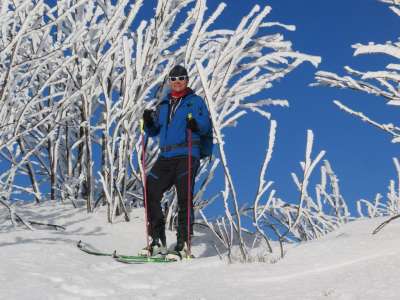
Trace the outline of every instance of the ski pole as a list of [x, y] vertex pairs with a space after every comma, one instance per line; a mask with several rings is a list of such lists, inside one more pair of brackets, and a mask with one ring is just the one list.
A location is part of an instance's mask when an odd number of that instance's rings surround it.
[[[187, 207], [187, 237], [188, 255], [189, 259], [191, 255], [191, 242], [190, 237], [191, 217], [191, 200], [192, 202], [191, 195], [191, 178], [192, 158], [192, 131], [189, 127], [188, 130], [188, 186]], [[192, 119], [192, 115], [190, 112], [188, 115], [188, 119], [190, 120]]]
[[149, 243], [149, 232], [148, 215], [147, 208], [148, 210], [147, 199], [147, 185], [146, 170], [145, 159], [146, 147], [144, 129], [144, 123], [143, 119], [141, 119], [140, 124], [141, 129], [142, 149], [142, 160], [143, 180], [143, 195], [144, 199], [145, 217], [146, 236], [147, 248], [145, 248], [149, 251], [150, 250]]

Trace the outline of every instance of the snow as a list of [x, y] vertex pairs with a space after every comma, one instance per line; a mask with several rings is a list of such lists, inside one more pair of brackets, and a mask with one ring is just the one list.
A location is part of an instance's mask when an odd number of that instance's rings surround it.
[[[203, 230], [196, 230], [193, 240], [193, 253], [197, 258], [193, 260], [168, 264], [127, 265], [115, 261], [110, 258], [87, 255], [76, 248], [76, 241], [82, 240], [100, 249], [110, 251], [117, 249], [120, 253], [135, 254], [145, 243], [143, 219], [143, 212], [140, 208], [131, 212], [132, 222], [120, 221], [113, 225], [105, 223], [106, 213], [102, 208], [89, 216], [84, 209], [74, 209], [68, 205], [45, 203], [38, 207], [31, 204], [17, 207], [17, 211], [33, 220], [50, 222], [66, 226], [66, 231], [47, 230], [42, 228], [32, 231], [21, 228], [12, 228], [5, 212], [0, 212], [1, 251], [0, 264], [0, 299], [7, 299], [268, 299], [398, 299], [400, 288], [398, 284], [398, 271], [400, 267], [400, 223], [393, 222], [376, 235], [371, 235], [372, 230], [382, 222], [383, 218], [356, 220], [319, 240], [288, 247], [286, 257], [273, 263], [228, 264], [219, 260], [211, 244], [212, 238]], [[168, 231], [168, 238], [172, 247], [174, 234]]]

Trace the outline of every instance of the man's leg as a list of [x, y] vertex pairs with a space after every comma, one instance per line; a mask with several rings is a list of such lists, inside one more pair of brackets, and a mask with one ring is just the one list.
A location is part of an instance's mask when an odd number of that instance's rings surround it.
[[[177, 240], [177, 244], [174, 250], [180, 251], [184, 248], [184, 244], [188, 239], [187, 231], [188, 231], [187, 225], [188, 201], [188, 171], [187, 158], [182, 158], [184, 159], [180, 160], [177, 169], [176, 177], [174, 183], [176, 187], [178, 200], [178, 219]], [[191, 178], [190, 182], [191, 188], [191, 193], [190, 198], [193, 199], [193, 195], [194, 181], [199, 164], [199, 160], [193, 157], [192, 163]], [[189, 212], [192, 213], [193, 211], [193, 205], [192, 200], [190, 203]], [[193, 222], [193, 217], [195, 216], [190, 216], [190, 222]]]
[[149, 233], [154, 243], [160, 241], [163, 246], [166, 246], [165, 228], [165, 224], [163, 212], [161, 206], [161, 202], [164, 192], [172, 186], [173, 182], [173, 167], [169, 161], [164, 159], [158, 159], [149, 173], [147, 177], [147, 186], [148, 206], [147, 210], [149, 219]]

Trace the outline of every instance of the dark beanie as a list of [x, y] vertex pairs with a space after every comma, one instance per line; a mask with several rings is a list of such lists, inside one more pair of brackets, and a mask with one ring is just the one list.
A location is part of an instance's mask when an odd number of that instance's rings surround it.
[[175, 77], [184, 76], [188, 76], [188, 72], [187, 71], [184, 67], [180, 65], [177, 65], [173, 67], [169, 73], [169, 77]]

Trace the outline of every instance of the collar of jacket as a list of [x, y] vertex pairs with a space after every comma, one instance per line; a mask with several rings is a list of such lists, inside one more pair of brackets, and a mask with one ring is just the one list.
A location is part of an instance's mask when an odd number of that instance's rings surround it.
[[188, 95], [193, 93], [193, 90], [189, 88], [184, 89], [186, 90], [180, 92], [176, 92], [172, 91], [169, 98], [174, 100], [183, 98], [184, 97]]

